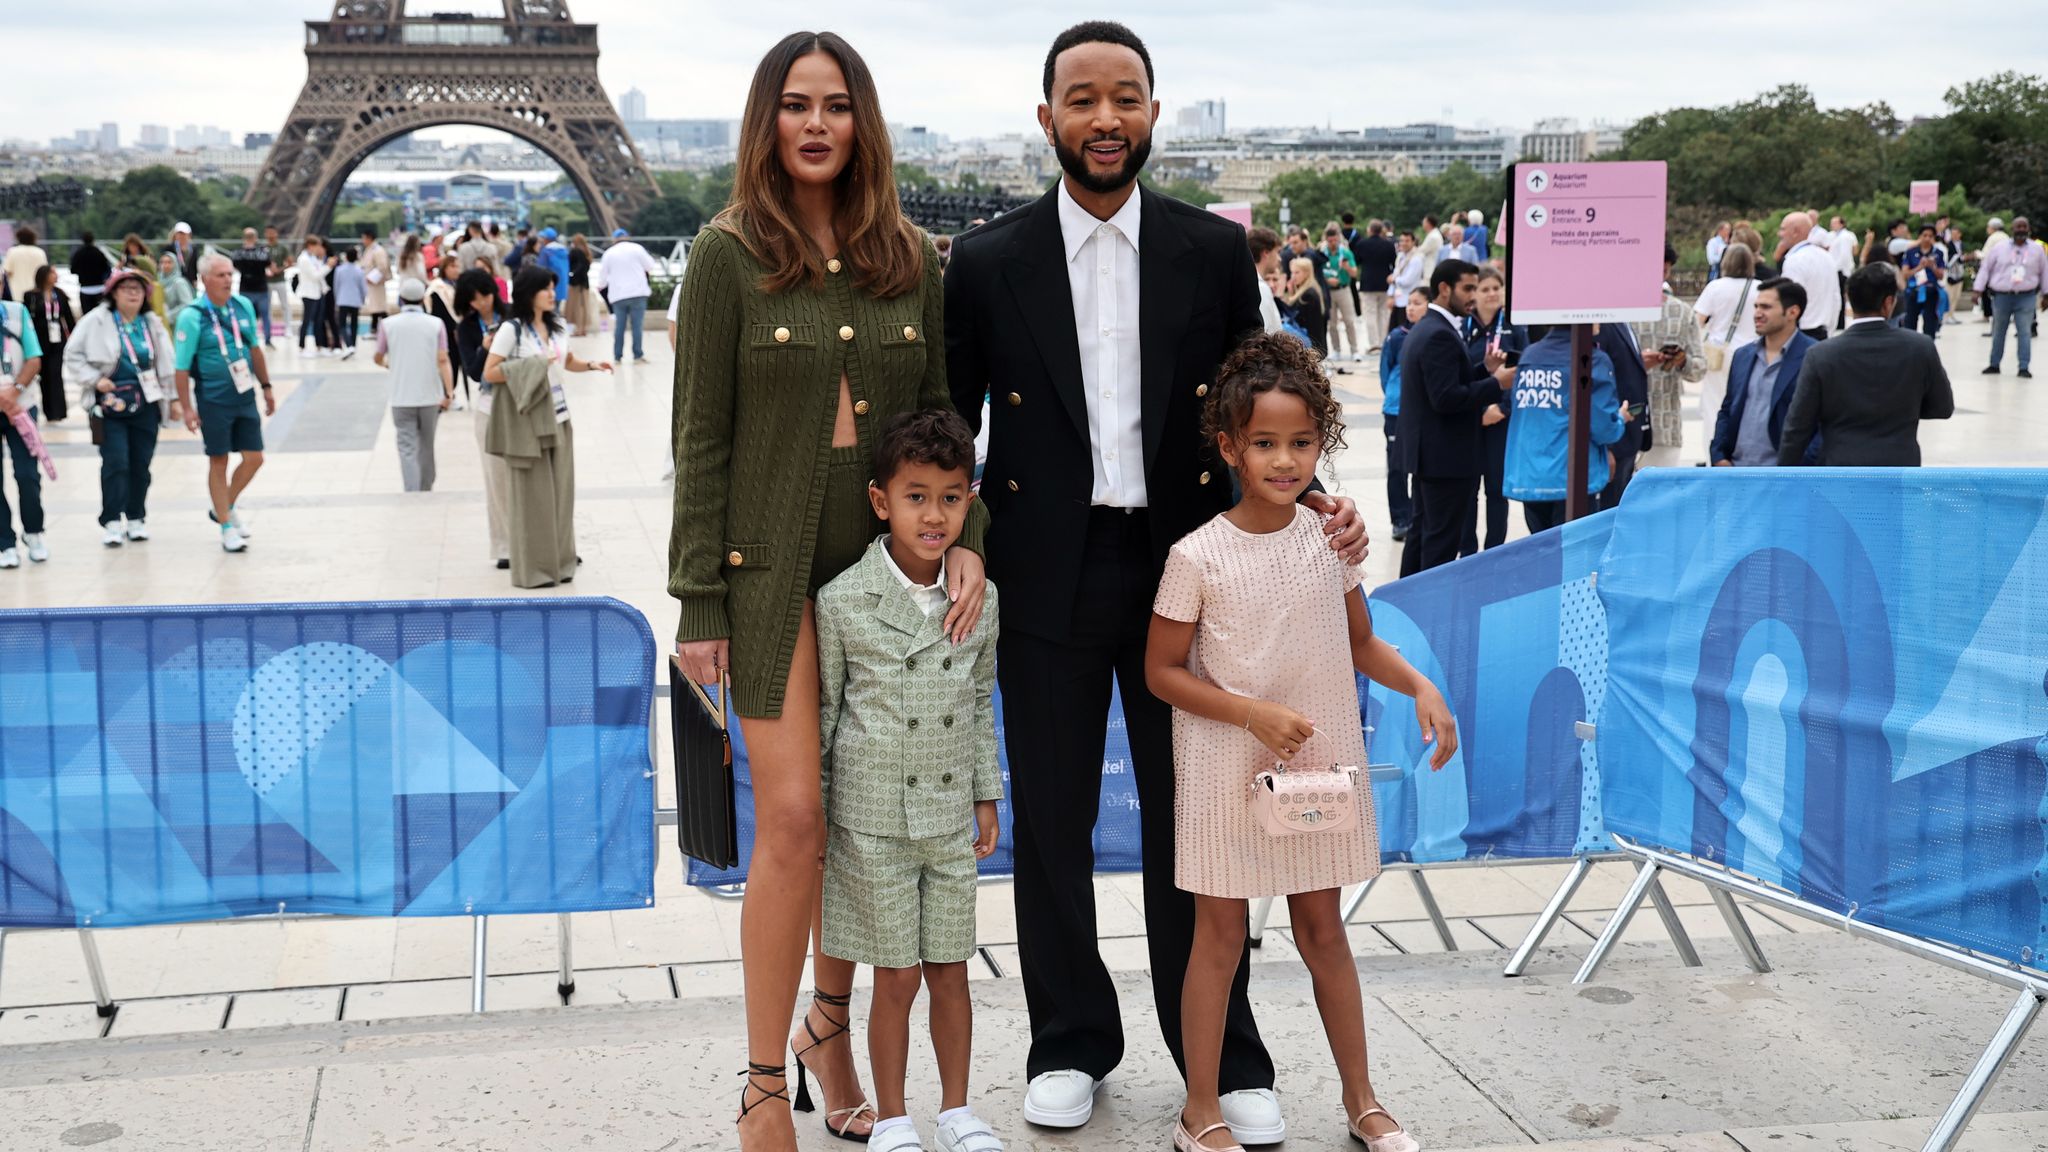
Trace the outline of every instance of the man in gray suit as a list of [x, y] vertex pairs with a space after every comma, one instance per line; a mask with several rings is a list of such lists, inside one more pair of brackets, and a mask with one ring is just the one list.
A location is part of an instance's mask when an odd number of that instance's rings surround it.
[[1948, 419], [1954, 412], [1953, 392], [1933, 341], [1922, 334], [1894, 327], [1888, 322], [1897, 304], [1899, 286], [1895, 267], [1881, 262], [1863, 266], [1847, 279], [1848, 304], [1853, 316], [1842, 334], [1808, 351], [1783, 426], [1779, 449], [1779, 466], [1799, 466], [1816, 434], [1822, 439], [1818, 463], [1823, 466], [1911, 467], [1922, 463], [1916, 432], [1921, 419]]

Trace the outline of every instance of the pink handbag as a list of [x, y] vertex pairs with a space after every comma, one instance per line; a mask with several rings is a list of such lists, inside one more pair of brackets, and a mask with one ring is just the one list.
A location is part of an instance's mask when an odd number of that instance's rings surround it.
[[1253, 780], [1253, 806], [1268, 835], [1281, 836], [1315, 832], [1345, 832], [1356, 827], [1360, 804], [1357, 787], [1360, 770], [1357, 766], [1339, 766], [1313, 771], [1290, 769], [1283, 762], [1271, 770], [1258, 773]]

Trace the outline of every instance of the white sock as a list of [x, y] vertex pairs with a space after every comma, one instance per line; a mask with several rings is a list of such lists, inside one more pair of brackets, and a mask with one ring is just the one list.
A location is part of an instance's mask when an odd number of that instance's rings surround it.
[[959, 1108], [943, 1111], [938, 1115], [937, 1120], [939, 1124], [943, 1125], [955, 1119], [966, 1118], [972, 1116], [972, 1105], [964, 1105]]
[[879, 1136], [888, 1129], [899, 1127], [911, 1127], [913, 1123], [912, 1118], [907, 1115], [900, 1116], [883, 1119], [875, 1123], [871, 1130], [871, 1138]]

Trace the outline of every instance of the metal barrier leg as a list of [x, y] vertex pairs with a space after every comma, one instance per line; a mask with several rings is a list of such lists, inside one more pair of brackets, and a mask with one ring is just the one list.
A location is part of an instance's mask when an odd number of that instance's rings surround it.
[[2035, 988], [2023, 990], [1989, 1045], [1970, 1072], [1956, 1098], [1941, 1118], [1922, 1152], [1949, 1152], [1956, 1147], [1986, 1094], [2012, 1056], [2020, 1041], [2048, 1001], [2048, 996]]
[[1425, 878], [1419, 869], [1412, 869], [1410, 875], [1425, 910], [1447, 952], [1459, 951], [1457, 943]]
[[1745, 960], [1754, 971], [1760, 974], [1770, 972], [1771, 968], [1743, 912], [1730, 894], [1717, 886], [1709, 886], [1710, 893]]
[[473, 916], [472, 1013], [481, 1013], [485, 1011], [487, 942], [487, 916]]
[[94, 997], [97, 1014], [103, 1019], [113, 1016], [116, 1010], [110, 994], [96, 942], [88, 929], [80, 929], [78, 933]]
[[1653, 879], [1648, 893], [1655, 908], [1683, 963], [1689, 967], [1700, 967], [1702, 963], [1693, 944], [1660, 881]]
[[1550, 899], [1529, 933], [1515, 951], [1503, 973], [1507, 977], [1518, 977], [1524, 973], [1535, 951], [1542, 943], [1562, 915], [1565, 908], [1590, 872], [1592, 861], [1583, 856], [1576, 859], [1567, 877]]
[[5, 944], [7, 931], [4, 927], [0, 927], [0, 977], [4, 977]]
[[1574, 984], [1586, 984], [1602, 964], [1627, 927], [1656, 880], [1660, 865], [1646, 861], [1639, 869], [1636, 877], [1622, 903], [1611, 915], [1609, 923], [1573, 979]]
[[1345, 902], [1342, 909], [1342, 921], [1347, 925], [1351, 922], [1383, 872], [1373, 876], [1359, 886]]
[[1263, 897], [1254, 902], [1250, 917], [1249, 942], [1252, 947], [1260, 947], [1262, 943], [1262, 936], [1274, 902], [1273, 897]]
[[572, 952], [571, 917], [565, 913], [558, 916], [559, 952], [558, 992], [565, 1002], [573, 995], [576, 987]]

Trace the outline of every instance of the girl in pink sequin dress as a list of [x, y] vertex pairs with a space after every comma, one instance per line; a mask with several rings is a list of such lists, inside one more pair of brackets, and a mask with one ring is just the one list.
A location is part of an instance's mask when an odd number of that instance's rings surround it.
[[[1238, 477], [1241, 495], [1235, 507], [1182, 539], [1169, 554], [1155, 604], [1146, 662], [1149, 689], [1174, 708], [1176, 884], [1194, 895], [1198, 921], [1182, 999], [1188, 1092], [1173, 1138], [1180, 1152], [1219, 1152], [1237, 1147], [1220, 1113], [1218, 1073], [1229, 990], [1241, 959], [1249, 898], [1287, 895], [1295, 941], [1313, 977], [1317, 1003], [1339, 1075], [1349, 1131], [1372, 1152], [1418, 1152], [1419, 1146], [1379, 1105], [1368, 1075], [1362, 996], [1340, 909], [1340, 888], [1376, 875], [1380, 860], [1353, 669], [1416, 700], [1416, 716], [1440, 769], [1457, 748], [1454, 720], [1439, 691], [1374, 632], [1357, 571], [1327, 546], [1320, 517], [1300, 504], [1322, 456], [1342, 446], [1341, 413], [1314, 352], [1282, 333], [1252, 337], [1225, 361], [1208, 398], [1204, 429]], [[1358, 766], [1361, 817], [1350, 830], [1276, 836], [1266, 830], [1252, 808], [1253, 777], [1277, 761], [1308, 767]]]

